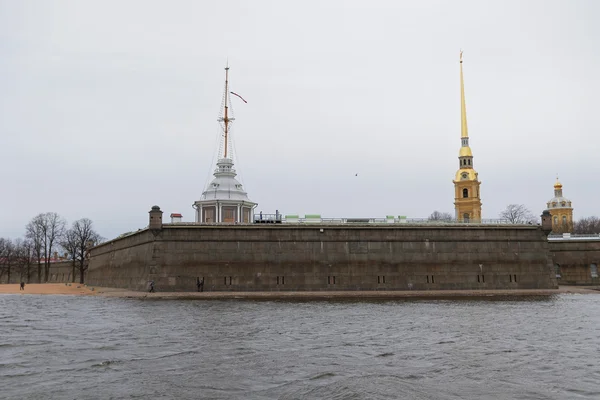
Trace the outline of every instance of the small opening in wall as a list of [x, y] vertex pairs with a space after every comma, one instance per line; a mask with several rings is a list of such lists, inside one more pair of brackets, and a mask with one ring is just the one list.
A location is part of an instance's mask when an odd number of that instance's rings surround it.
[[432, 274], [431, 279], [431, 283], [434, 283], [434, 277]]
[[285, 284], [285, 278], [283, 275], [281, 278], [282, 285]]
[[482, 283], [485, 283], [485, 277], [486, 276], [482, 275]]
[[426, 279], [427, 279], [427, 283], [431, 283], [429, 281], [429, 276], [427, 276]]
[[277, 285], [279, 285], [279, 276], [277, 276], [276, 280], [277, 278]]
[[477, 275], [477, 280], [479, 284], [480, 282], [480, 275]]
[[516, 282], [517, 282], [517, 276], [515, 273], [513, 276], [513, 281]]
[[384, 284], [386, 283], [385, 280], [385, 276], [382, 276], [382, 280]]
[[333, 276], [333, 282], [334, 286], [336, 283], [336, 278], [337, 277]]

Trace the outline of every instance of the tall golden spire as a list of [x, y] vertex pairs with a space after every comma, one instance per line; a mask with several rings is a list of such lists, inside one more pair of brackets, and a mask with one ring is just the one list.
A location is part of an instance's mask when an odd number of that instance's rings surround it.
[[461, 97], [461, 138], [468, 138], [468, 131], [466, 111], [465, 96], [464, 89], [463, 66], [462, 67], [463, 61], [462, 56], [464, 51], [460, 50], [460, 75]]

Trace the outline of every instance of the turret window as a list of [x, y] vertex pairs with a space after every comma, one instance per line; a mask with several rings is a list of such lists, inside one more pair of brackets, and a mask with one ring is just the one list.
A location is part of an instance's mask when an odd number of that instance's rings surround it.
[[466, 188], [464, 188], [462, 192], [463, 196], [463, 198], [468, 198], [468, 189]]

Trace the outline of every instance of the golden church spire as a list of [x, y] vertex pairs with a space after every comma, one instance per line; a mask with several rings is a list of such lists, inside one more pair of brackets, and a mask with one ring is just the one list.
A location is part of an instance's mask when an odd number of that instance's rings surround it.
[[463, 66], [463, 60], [462, 58], [463, 52], [461, 49], [460, 54], [460, 79], [461, 101], [461, 138], [468, 138], [468, 131], [466, 111], [465, 96], [464, 89]]
[[453, 182], [455, 186], [455, 211], [456, 219], [463, 222], [481, 222], [481, 215], [480, 182], [478, 178], [478, 173], [474, 170], [473, 155], [469, 144], [464, 87], [462, 49], [460, 52], [460, 81], [461, 103], [461, 145], [459, 153], [459, 169], [456, 173], [455, 178]]

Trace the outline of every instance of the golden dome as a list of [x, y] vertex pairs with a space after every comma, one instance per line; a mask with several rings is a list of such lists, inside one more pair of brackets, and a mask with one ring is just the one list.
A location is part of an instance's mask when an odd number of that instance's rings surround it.
[[462, 147], [460, 148], [459, 157], [472, 157], [472, 153], [470, 147], [466, 146], [468, 147]]
[[559, 182], [558, 177], [555, 184], [554, 183], [554, 188], [556, 189], [560, 189], [562, 188], [562, 184]]

